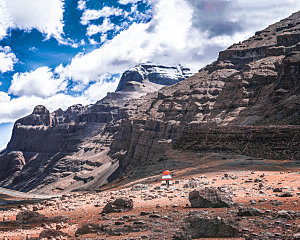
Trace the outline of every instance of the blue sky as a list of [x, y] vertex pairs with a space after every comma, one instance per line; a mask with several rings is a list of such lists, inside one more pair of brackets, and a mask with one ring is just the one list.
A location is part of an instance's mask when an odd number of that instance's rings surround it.
[[124, 71], [140, 63], [149, 61], [157, 64], [174, 65], [181, 64], [196, 71], [217, 58], [219, 51], [226, 48], [235, 42], [241, 41], [253, 35], [255, 31], [262, 29], [300, 9], [300, 2], [296, 0], [284, 0], [280, 1], [260, 0], [247, 1], [242, 0], [59, 0], [0, 0], [0, 149], [8, 141], [13, 122], [17, 119], [30, 113], [35, 105], [42, 104], [52, 111], [60, 107], [64, 109], [73, 104], [81, 103], [88, 104], [93, 103], [105, 96], [107, 92], [115, 90], [121, 75]]

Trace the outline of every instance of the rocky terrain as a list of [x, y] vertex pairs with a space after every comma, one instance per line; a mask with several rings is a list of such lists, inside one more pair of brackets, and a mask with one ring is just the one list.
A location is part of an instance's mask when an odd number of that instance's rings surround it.
[[[120, 176], [136, 178], [135, 169], [145, 166], [159, 166], [164, 165], [174, 169], [179, 165], [185, 165], [186, 159], [174, 159], [176, 150], [185, 150], [187, 156], [190, 151], [201, 154], [216, 153], [239, 154], [254, 158], [287, 161], [294, 166], [299, 166], [300, 149], [299, 122], [299, 86], [300, 68], [299, 29], [300, 16], [299, 12], [262, 30], [249, 39], [234, 45], [221, 52], [218, 59], [192, 76], [188, 69], [181, 67], [169, 67], [146, 64], [139, 65], [124, 73], [116, 91], [90, 106], [75, 105], [64, 111], [60, 109], [52, 113], [42, 106], [37, 106], [31, 115], [24, 117], [15, 123], [12, 137], [6, 149], [0, 156], [0, 161], [3, 167], [0, 171], [0, 186], [21, 191], [33, 191], [43, 193], [90, 189], [97, 189]], [[146, 168], [146, 174], [155, 174], [158, 168]]]
[[222, 171], [203, 174], [193, 174], [193, 168], [172, 172], [175, 182], [174, 188], [164, 190], [160, 189], [160, 175], [144, 178], [132, 183], [100, 192], [69, 193], [59, 197], [37, 203], [27, 203], [7, 206], [0, 208], [0, 236], [4, 239], [18, 240], [29, 239], [208, 239], [300, 239], [300, 205], [299, 172], [254, 171], [244, 170]]
[[[25, 206], [6, 207], [2, 213], [7, 218], [3, 225], [3, 236], [19, 239], [17, 235], [44, 238], [50, 235], [58, 238], [105, 239], [166, 239], [215, 238], [222, 237], [248, 239], [298, 239], [299, 234], [300, 138], [300, 11], [291, 16], [260, 31], [249, 39], [234, 45], [221, 52], [217, 60], [193, 75], [184, 67], [167, 67], [148, 64], [139, 65], [123, 74], [116, 92], [108, 94], [105, 98], [90, 106], [75, 105], [64, 111], [60, 109], [51, 114], [44, 106], [37, 106], [32, 114], [16, 121], [10, 143], [0, 156], [0, 186], [24, 192], [63, 195], [59, 198]], [[178, 181], [174, 188], [164, 191], [158, 188], [160, 174], [167, 166]], [[42, 224], [34, 222], [31, 218], [41, 219]], [[208, 186], [220, 188], [204, 189]]]

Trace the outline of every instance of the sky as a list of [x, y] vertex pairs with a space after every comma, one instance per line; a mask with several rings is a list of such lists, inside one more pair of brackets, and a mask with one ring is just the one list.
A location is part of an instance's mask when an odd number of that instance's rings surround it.
[[261, 0], [100, 0], [0, 0], [0, 149], [8, 142], [14, 121], [19, 118], [31, 113], [34, 107], [40, 104], [44, 105], [51, 111], [60, 108], [64, 109], [73, 104], [88, 104], [93, 103], [105, 96], [109, 92], [114, 91], [123, 72], [141, 63], [149, 62], [166, 65], [182, 65], [190, 68], [195, 72], [218, 57], [218, 52], [237, 42], [247, 39], [257, 31], [290, 15], [300, 9], [300, 0], [283, 0], [279, 1]]

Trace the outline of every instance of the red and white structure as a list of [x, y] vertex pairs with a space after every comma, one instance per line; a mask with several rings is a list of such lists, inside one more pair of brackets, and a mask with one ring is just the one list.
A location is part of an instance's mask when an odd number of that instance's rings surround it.
[[163, 173], [163, 175], [161, 179], [161, 188], [168, 188], [173, 187], [173, 182], [172, 182], [173, 180], [169, 170], [165, 170]]

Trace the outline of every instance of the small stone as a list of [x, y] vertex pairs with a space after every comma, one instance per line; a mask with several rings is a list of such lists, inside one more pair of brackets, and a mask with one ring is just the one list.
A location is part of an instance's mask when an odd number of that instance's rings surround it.
[[115, 221], [115, 225], [123, 225], [125, 223], [121, 221], [117, 221], [116, 223]]
[[293, 194], [291, 192], [287, 191], [285, 192], [283, 192], [283, 193], [278, 196], [280, 197], [293, 197]]
[[156, 214], [153, 214], [149, 215], [149, 218], [160, 218], [160, 215]]

